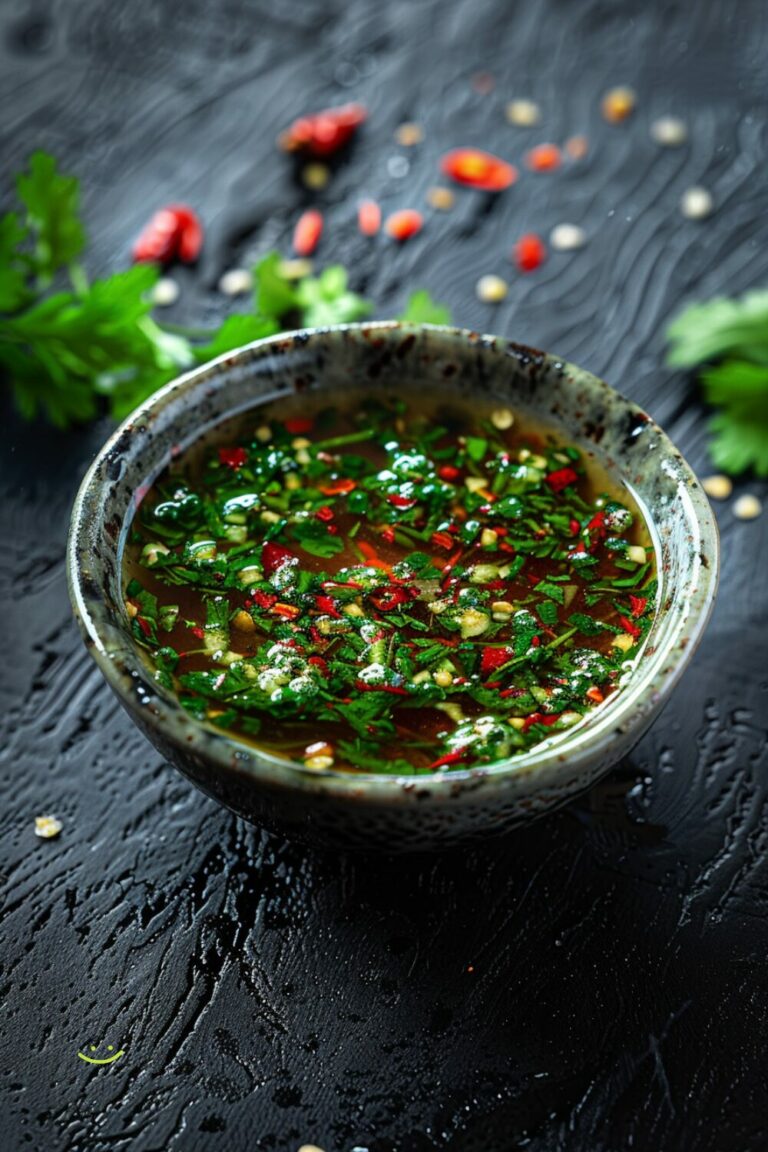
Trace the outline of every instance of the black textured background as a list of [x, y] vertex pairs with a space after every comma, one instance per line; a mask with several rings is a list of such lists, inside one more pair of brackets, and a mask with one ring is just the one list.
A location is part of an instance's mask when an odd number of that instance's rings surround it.
[[[62, 436], [7, 415], [1, 421], [0, 587], [3, 603], [2, 1005], [0, 1142], [4, 1149], [163, 1152], [291, 1151], [308, 1140], [331, 1152], [718, 1150], [766, 1149], [768, 883], [765, 732], [768, 692], [765, 521], [738, 523], [722, 505], [723, 579], [714, 619], [683, 685], [638, 751], [588, 797], [491, 850], [393, 866], [317, 856], [265, 837], [216, 807], [168, 768], [119, 711], [75, 635], [63, 581], [65, 537], [72, 496], [108, 424]], [[287, 240], [304, 193], [272, 143], [295, 114], [358, 97], [372, 112], [353, 154], [320, 200], [328, 216], [322, 258], [343, 260], [384, 316], [397, 311], [411, 287], [426, 286], [452, 307], [456, 321], [552, 349], [603, 375], [652, 411], [700, 471], [706, 471], [705, 416], [691, 386], [662, 366], [663, 325], [684, 301], [768, 282], [766, 103], [768, 17], [764, 1], [612, 0], [308, 0], [298, 1], [5, 0], [0, 9], [3, 188], [34, 146], [47, 147], [82, 178], [94, 274], [124, 266], [131, 240], [154, 207], [184, 199], [202, 211], [209, 233], [200, 269], [179, 273], [184, 295], [172, 315], [191, 323], [216, 317], [225, 304], [211, 289], [223, 269]], [[577, 133], [590, 137], [589, 159], [565, 173], [529, 176], [494, 202], [468, 192], [403, 249], [356, 235], [353, 203], [367, 193], [389, 208], [421, 204], [442, 150], [463, 142], [489, 146], [516, 160], [527, 144]], [[524, 278], [513, 274], [505, 256], [521, 230], [547, 231], [563, 219], [585, 224], [591, 243]], [[597, 99], [611, 83], [632, 83], [641, 98], [634, 121], [618, 128], [600, 122]], [[686, 147], [663, 151], [648, 140], [649, 121], [671, 111], [690, 121]], [[705, 223], [684, 222], [677, 207], [681, 191], [699, 181], [713, 190], [718, 212]], [[522, 95], [540, 100], [546, 118], [529, 134], [504, 122], [505, 100]], [[511, 295], [496, 311], [474, 298], [476, 276], [491, 270], [511, 275]], [[113, 1067], [89, 1068], [75, 1054], [88, 1043], [121, 1045], [127, 1052]], [[425, 126], [425, 143], [407, 152], [393, 143], [393, 129], [406, 117]], [[64, 819], [64, 834], [49, 843], [34, 838], [33, 816], [50, 810]], [[472, 86], [478, 71], [495, 78], [490, 93]], [[411, 168], [398, 177], [387, 162], [401, 154]]]

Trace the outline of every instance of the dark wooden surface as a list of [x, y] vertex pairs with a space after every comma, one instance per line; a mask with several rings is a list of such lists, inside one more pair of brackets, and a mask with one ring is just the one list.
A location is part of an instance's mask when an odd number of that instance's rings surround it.
[[[165, 764], [118, 710], [74, 632], [63, 579], [68, 510], [86, 465], [109, 429], [106, 423], [65, 436], [3, 419], [0, 570], [5, 655], [0, 672], [3, 693], [1, 1143], [6, 1149], [160, 1152], [288, 1150], [310, 1140], [330, 1152], [682, 1149], [733, 1152], [767, 1148], [765, 1051], [768, 1043], [768, 810], [766, 806], [766, 522], [740, 523], [719, 509], [724, 555], [720, 599], [704, 643], [665, 713], [629, 761], [581, 802], [489, 850], [390, 865], [315, 855], [261, 835], [201, 796]], [[173, 316], [193, 323], [222, 314], [225, 304], [211, 289], [223, 269], [287, 240], [300, 203], [307, 199], [272, 142], [293, 115], [352, 97], [367, 102], [372, 116], [354, 152], [320, 200], [328, 214], [323, 259], [342, 259], [385, 316], [397, 310], [411, 287], [426, 286], [452, 306], [457, 321], [554, 350], [605, 376], [661, 420], [697, 469], [706, 472], [705, 417], [691, 385], [662, 366], [664, 324], [685, 300], [767, 283], [766, 10], [764, 3], [436, 0], [175, 3], [19, 0], [0, 9], [3, 184], [35, 145], [47, 147], [83, 179], [94, 273], [125, 265], [130, 242], [152, 208], [177, 198], [198, 206], [209, 228], [202, 267], [180, 274], [184, 295]], [[577, 133], [590, 137], [590, 158], [569, 173], [524, 178], [496, 202], [468, 193], [403, 249], [357, 237], [352, 212], [361, 192], [391, 207], [421, 204], [442, 150], [463, 142], [490, 146], [517, 160], [526, 144]], [[521, 230], [547, 230], [562, 219], [585, 224], [590, 246], [513, 282], [508, 300], [497, 311], [476, 301], [473, 282], [482, 272], [512, 273], [505, 256]], [[596, 107], [603, 88], [631, 82], [641, 97], [635, 120], [619, 129], [602, 124]], [[683, 149], [662, 151], [648, 140], [648, 122], [665, 112], [685, 116], [692, 135]], [[676, 208], [682, 190], [699, 181], [712, 189], [719, 209], [702, 225], [683, 221]], [[529, 135], [504, 123], [504, 101], [519, 94], [540, 100], [545, 122]], [[90, 1069], [76, 1055], [89, 1043], [125, 1048], [114, 1066]], [[425, 143], [408, 153], [393, 143], [393, 129], [405, 117], [425, 126]], [[33, 816], [50, 810], [65, 821], [61, 838], [44, 843], [33, 836]], [[495, 78], [491, 93], [472, 87], [478, 71]]]

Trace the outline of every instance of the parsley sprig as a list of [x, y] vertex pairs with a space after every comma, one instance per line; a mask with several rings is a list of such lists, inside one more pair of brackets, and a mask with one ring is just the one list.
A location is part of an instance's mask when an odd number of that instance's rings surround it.
[[[349, 289], [347, 272], [340, 264], [325, 268], [319, 276], [290, 281], [283, 273], [279, 253], [270, 253], [255, 266], [253, 310], [227, 317], [217, 329], [206, 332], [167, 329], [153, 318], [151, 292], [161, 273], [157, 266], [142, 264], [91, 283], [82, 262], [87, 237], [80, 216], [79, 181], [60, 171], [53, 157], [39, 150], [31, 156], [27, 170], [16, 178], [19, 208], [0, 217], [0, 367], [21, 416], [29, 420], [41, 415], [60, 428], [93, 419], [105, 406], [113, 418], [121, 419], [177, 374], [244, 344], [291, 327], [318, 326], [355, 321], [372, 313], [372, 303]], [[422, 292], [414, 295], [402, 319], [449, 317]]]
[[726, 472], [736, 475], [752, 468], [758, 476], [768, 476], [768, 290], [752, 291], [737, 300], [720, 298], [691, 306], [675, 319], [666, 332], [671, 345], [667, 360], [670, 365], [688, 368], [706, 365], [700, 376], [705, 398], [717, 411], [709, 423], [713, 435], [710, 451], [714, 464]]

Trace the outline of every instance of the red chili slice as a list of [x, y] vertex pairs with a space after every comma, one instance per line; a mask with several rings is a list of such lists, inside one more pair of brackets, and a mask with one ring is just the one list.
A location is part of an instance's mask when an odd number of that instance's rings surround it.
[[262, 564], [266, 574], [270, 575], [287, 562], [298, 559], [291, 551], [268, 540], [262, 547]]
[[319, 491], [323, 494], [329, 496], [347, 494], [355, 489], [357, 486], [356, 482], [351, 479], [342, 478], [332, 481], [324, 486], [320, 486]]
[[497, 192], [506, 189], [517, 180], [518, 173], [515, 167], [492, 154], [479, 149], [469, 148], [459, 148], [448, 153], [441, 159], [441, 171], [459, 184], [486, 191]]
[[334, 516], [333, 509], [326, 505], [317, 509], [315, 513], [316, 518], [321, 521], [327, 523], [333, 520]]
[[198, 216], [192, 209], [184, 205], [170, 205], [161, 209], [154, 214], [135, 242], [132, 255], [135, 262], [156, 262], [166, 265], [177, 259], [187, 263], [195, 262], [200, 252], [203, 241], [203, 229]]
[[386, 500], [396, 508], [405, 509], [409, 509], [415, 506], [418, 501], [414, 498], [408, 497], [397, 494], [391, 494], [386, 497]]
[[588, 689], [585, 694], [588, 699], [595, 703], [602, 703], [605, 698], [599, 687], [593, 686]]
[[385, 230], [390, 237], [399, 242], [403, 242], [415, 235], [420, 231], [423, 225], [423, 215], [415, 209], [403, 209], [389, 216], [385, 225]]
[[260, 607], [266, 609], [271, 609], [273, 605], [277, 602], [277, 595], [269, 594], [261, 590], [255, 590], [253, 597], [254, 602]]
[[393, 527], [386, 527], [381, 530], [380, 535], [383, 540], [387, 543], [393, 543], [395, 540], [395, 531]]
[[293, 235], [293, 250], [299, 257], [308, 257], [314, 253], [318, 245], [323, 229], [323, 216], [317, 209], [309, 209], [301, 215], [296, 224]]
[[219, 459], [222, 464], [234, 470], [239, 469], [247, 463], [248, 457], [247, 451], [240, 446], [235, 448], [219, 448], [218, 453]]
[[453, 548], [454, 540], [450, 533], [441, 531], [437, 531], [432, 534], [431, 541], [434, 545], [442, 548], [446, 550], [450, 550]]
[[648, 599], [647, 597], [640, 597], [630, 594], [629, 598], [632, 616], [636, 618], [642, 615], [647, 607]]
[[619, 622], [624, 631], [633, 637], [633, 639], [638, 639], [641, 634], [641, 628], [626, 617], [620, 615]]
[[443, 465], [438, 470], [438, 476], [445, 481], [455, 481], [459, 476], [461, 471], [457, 467], [449, 465]]
[[388, 612], [393, 610], [405, 603], [409, 602], [411, 596], [408, 590], [403, 587], [395, 585], [389, 585], [389, 586], [379, 590], [375, 593], [371, 594], [370, 599], [373, 604], [379, 611]]
[[342, 619], [341, 614], [338, 610], [334, 601], [330, 596], [318, 595], [315, 598], [315, 604], [318, 610], [337, 619]]
[[534, 724], [540, 724], [544, 726], [551, 726], [559, 720], [559, 715], [546, 715], [539, 712], [535, 712], [524, 719], [523, 732], [527, 732], [530, 727]]
[[326, 157], [340, 150], [352, 137], [367, 117], [367, 109], [362, 105], [355, 102], [335, 108], [326, 109], [314, 114], [297, 119], [278, 139], [279, 146], [286, 151], [301, 151], [317, 157]]
[[496, 649], [492, 648], [485, 648], [482, 654], [480, 666], [481, 675], [485, 676], [506, 664], [513, 654], [513, 650], [505, 647]]
[[375, 201], [369, 200], [362, 201], [358, 208], [358, 226], [359, 230], [363, 235], [372, 236], [378, 233], [381, 225], [381, 210], [379, 206]]
[[563, 161], [560, 149], [556, 145], [549, 143], [544, 143], [533, 148], [526, 154], [525, 161], [528, 167], [533, 171], [550, 171], [559, 167]]
[[429, 765], [429, 769], [433, 770], [445, 766], [461, 762], [466, 758], [466, 749], [462, 748], [444, 755]]
[[514, 261], [521, 272], [529, 272], [538, 268], [546, 258], [546, 248], [540, 237], [532, 233], [522, 235], [515, 245], [513, 252]]
[[306, 418], [296, 417], [285, 420], [284, 425], [287, 432], [292, 435], [302, 435], [311, 431], [314, 424], [313, 418]]
[[407, 696], [410, 694], [407, 689], [398, 686], [382, 684], [380, 685], [367, 684], [361, 681], [356, 681], [355, 686], [356, 690], [362, 692], [369, 691], [378, 691]]
[[558, 493], [567, 487], [578, 482], [578, 476], [574, 469], [570, 467], [565, 467], [554, 471], [545, 477], [545, 482], [549, 485], [553, 492]]

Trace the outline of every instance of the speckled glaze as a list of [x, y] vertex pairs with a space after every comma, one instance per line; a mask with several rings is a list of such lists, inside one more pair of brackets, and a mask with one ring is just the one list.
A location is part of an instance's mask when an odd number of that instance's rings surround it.
[[[84, 480], [73, 509], [68, 566], [72, 604], [89, 650], [120, 701], [151, 742], [199, 787], [248, 820], [285, 834], [342, 848], [380, 849], [392, 852], [433, 849], [503, 831], [555, 807], [592, 784], [630, 751], [657, 715], [689, 661], [709, 617], [718, 581], [718, 540], [714, 517], [696, 478], [673, 444], [645, 413], [593, 375], [551, 355], [495, 337], [452, 328], [375, 323], [293, 333], [257, 342], [223, 357], [171, 383], [133, 413], [104, 446]], [[409, 777], [313, 771], [250, 747], [188, 716], [172, 695], [156, 685], [130, 636], [121, 587], [121, 553], [137, 496], [179, 451], [225, 417], [279, 398], [341, 389], [367, 392], [417, 389], [466, 399], [476, 395], [520, 407], [562, 428], [564, 437], [578, 441], [631, 488], [648, 513], [655, 538], [661, 582], [659, 608], [642, 657], [627, 686], [587, 722], [539, 744], [535, 750], [485, 768]]]

